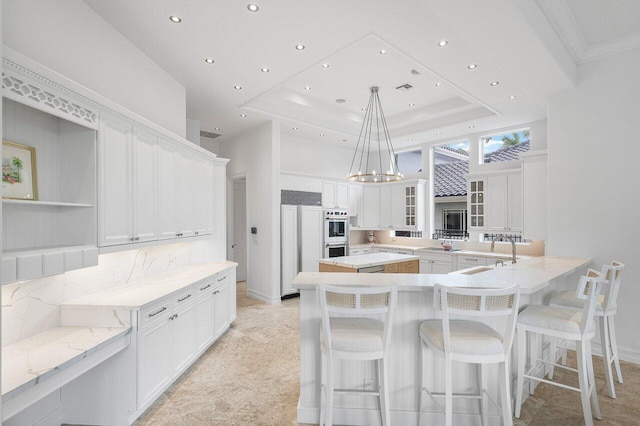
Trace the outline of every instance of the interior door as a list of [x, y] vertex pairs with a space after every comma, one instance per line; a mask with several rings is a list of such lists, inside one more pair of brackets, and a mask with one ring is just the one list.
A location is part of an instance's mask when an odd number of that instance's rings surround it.
[[238, 265], [235, 278], [239, 281], [246, 281], [246, 181], [243, 179], [234, 181], [233, 188], [233, 215], [234, 219], [233, 224], [233, 252], [234, 260]]

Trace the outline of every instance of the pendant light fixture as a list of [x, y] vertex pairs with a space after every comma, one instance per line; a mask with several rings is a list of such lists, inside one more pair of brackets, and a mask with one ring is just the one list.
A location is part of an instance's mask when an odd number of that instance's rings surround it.
[[378, 87], [374, 86], [370, 88], [371, 93], [352, 161], [348, 177], [350, 181], [369, 183], [381, 183], [401, 180], [403, 176], [399, 171], [395, 154], [378, 94]]

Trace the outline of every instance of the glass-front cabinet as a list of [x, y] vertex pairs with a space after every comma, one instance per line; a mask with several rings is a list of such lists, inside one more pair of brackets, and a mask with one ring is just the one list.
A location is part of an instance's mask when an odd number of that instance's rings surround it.
[[482, 179], [473, 179], [469, 181], [468, 200], [468, 208], [469, 228], [472, 229], [481, 229], [485, 228], [485, 197], [486, 183], [484, 178]]

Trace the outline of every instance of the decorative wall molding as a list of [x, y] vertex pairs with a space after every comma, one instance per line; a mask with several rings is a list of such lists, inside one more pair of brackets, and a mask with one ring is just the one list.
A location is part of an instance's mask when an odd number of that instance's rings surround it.
[[59, 84], [8, 59], [3, 57], [2, 84], [3, 96], [82, 125], [95, 129], [98, 125], [98, 104], [83, 96]]
[[548, 157], [548, 151], [546, 150], [538, 150], [536, 151], [531, 151], [523, 153], [520, 154], [520, 158], [523, 162], [541, 160], [546, 160]]

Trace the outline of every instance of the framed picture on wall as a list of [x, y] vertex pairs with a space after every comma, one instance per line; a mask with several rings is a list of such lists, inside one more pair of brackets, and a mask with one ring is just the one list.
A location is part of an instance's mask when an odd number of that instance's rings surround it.
[[37, 187], [36, 158], [35, 147], [28, 146], [6, 141], [3, 141], [2, 162], [2, 197], [5, 198], [27, 200], [38, 200]]

